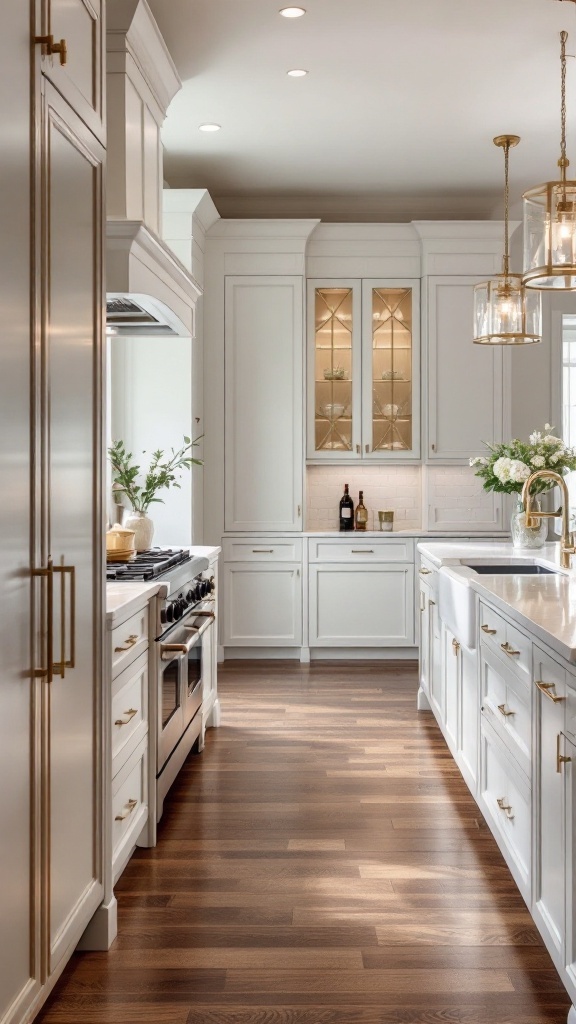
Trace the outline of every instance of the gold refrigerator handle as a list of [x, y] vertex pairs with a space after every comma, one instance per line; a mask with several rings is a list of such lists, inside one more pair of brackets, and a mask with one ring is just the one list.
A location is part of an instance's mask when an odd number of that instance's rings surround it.
[[53, 679], [53, 576], [54, 571], [52, 558], [48, 556], [46, 568], [32, 569], [32, 576], [38, 578], [45, 578], [47, 582], [46, 591], [46, 619], [45, 623], [46, 637], [46, 666], [34, 669], [34, 675], [37, 677], [46, 677], [47, 683], [52, 683]]
[[[60, 565], [53, 567], [53, 572], [58, 572], [61, 576], [60, 628], [60, 661], [53, 665], [53, 672], [65, 679], [65, 669], [75, 667], [76, 600], [75, 585], [75, 566]], [[70, 659], [66, 658], [67, 641], [66, 620], [66, 576], [70, 576]]]

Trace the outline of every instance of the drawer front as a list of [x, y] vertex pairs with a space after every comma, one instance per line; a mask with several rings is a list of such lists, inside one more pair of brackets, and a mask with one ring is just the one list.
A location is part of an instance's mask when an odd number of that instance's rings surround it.
[[139, 830], [142, 826], [142, 817], [147, 807], [147, 747], [143, 743], [112, 782], [112, 827], [113, 861], [117, 858], [121, 847], [128, 841], [130, 835], [137, 825]]
[[[566, 684], [566, 673], [563, 667], [556, 662], [536, 645], [534, 645], [534, 683], [535, 697], [539, 698], [545, 706], [555, 706], [557, 711], [556, 718], [559, 731], [568, 728], [569, 709], [572, 708], [572, 715], [576, 714], [576, 693], [568, 688]], [[569, 730], [574, 734], [576, 722], [573, 717]], [[564, 720], [564, 708], [566, 704], [566, 724]]]
[[367, 561], [403, 562], [412, 560], [414, 556], [414, 544], [412, 539], [383, 539], [379, 536], [373, 537], [361, 537], [355, 536], [354, 539], [332, 538], [321, 539], [313, 538], [309, 540], [309, 555], [310, 561], [342, 562], [349, 561], [353, 563]]
[[223, 541], [224, 561], [240, 561], [244, 562], [257, 561], [271, 562], [284, 561], [300, 561], [302, 556], [302, 541], [298, 539], [269, 538], [235, 539], [228, 538]]
[[112, 718], [112, 772], [113, 778], [127, 756], [147, 729], [148, 707], [148, 653], [145, 653], [114, 680], [111, 706]]
[[519, 886], [525, 895], [529, 892], [531, 864], [531, 797], [529, 785], [517, 771], [502, 749], [497, 738], [487, 723], [482, 721], [483, 764], [482, 795], [486, 811], [496, 839], [508, 858]]
[[479, 602], [479, 633], [481, 641], [490, 648], [500, 651], [500, 645], [506, 642], [506, 622], [502, 617], [481, 601]]
[[529, 689], [532, 676], [532, 640], [508, 622], [506, 628], [506, 640], [504, 645], [501, 649], [505, 657], [512, 665], [516, 675], [520, 678]]
[[148, 604], [120, 625], [115, 627], [111, 634], [112, 660], [112, 678], [114, 678], [148, 648], [149, 609]]
[[491, 651], [482, 649], [481, 662], [482, 687], [481, 692], [483, 717], [488, 720], [513, 758], [528, 776], [530, 772], [532, 739], [531, 696], [530, 689]]

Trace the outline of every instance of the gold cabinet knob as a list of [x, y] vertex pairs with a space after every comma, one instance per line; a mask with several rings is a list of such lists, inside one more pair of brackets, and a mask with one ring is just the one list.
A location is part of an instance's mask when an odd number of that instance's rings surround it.
[[46, 54], [50, 56], [56, 53], [59, 54], [60, 62], [61, 67], [67, 65], [67, 45], [66, 41], [63, 37], [59, 42], [55, 42], [52, 34], [35, 36], [34, 40], [35, 44], [40, 44], [46, 47]]

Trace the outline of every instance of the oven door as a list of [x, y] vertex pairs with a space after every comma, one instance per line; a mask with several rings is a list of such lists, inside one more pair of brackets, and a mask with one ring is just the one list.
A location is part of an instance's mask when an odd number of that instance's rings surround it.
[[188, 642], [184, 668], [184, 687], [183, 696], [184, 718], [185, 727], [189, 724], [200, 709], [202, 702], [203, 679], [205, 672], [203, 635], [213, 626], [214, 614], [210, 611], [203, 611], [196, 614], [191, 624], [185, 628], [193, 633]]
[[158, 774], [160, 772], [188, 726], [201, 707], [203, 668], [202, 653], [203, 647], [202, 636], [213, 625], [214, 614], [208, 610], [195, 613], [175, 630], [165, 642], [160, 641], [160, 682], [158, 700]]

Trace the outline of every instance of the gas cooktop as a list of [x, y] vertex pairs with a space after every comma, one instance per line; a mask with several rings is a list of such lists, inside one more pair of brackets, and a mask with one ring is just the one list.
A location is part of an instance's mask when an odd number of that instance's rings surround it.
[[123, 581], [146, 581], [156, 579], [163, 576], [174, 567], [182, 565], [187, 562], [191, 561], [192, 556], [188, 549], [165, 548], [153, 548], [137, 554], [132, 560], [124, 562], [108, 562], [106, 569], [106, 582]]

